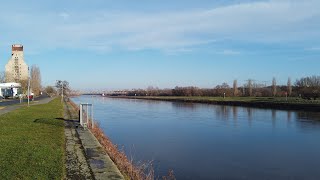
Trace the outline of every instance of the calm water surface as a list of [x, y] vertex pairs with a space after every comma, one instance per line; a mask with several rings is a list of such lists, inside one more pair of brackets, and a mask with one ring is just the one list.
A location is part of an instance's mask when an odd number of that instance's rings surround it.
[[173, 169], [177, 179], [311, 179], [320, 179], [320, 113], [275, 110], [213, 105], [142, 100], [116, 99], [100, 97], [82, 96], [72, 99], [77, 103], [94, 103], [94, 117], [100, 124], [105, 133], [111, 138], [114, 143], [124, 147], [126, 153], [136, 161], [145, 160], [153, 160], [156, 174], [160, 176], [165, 175], [169, 169]]

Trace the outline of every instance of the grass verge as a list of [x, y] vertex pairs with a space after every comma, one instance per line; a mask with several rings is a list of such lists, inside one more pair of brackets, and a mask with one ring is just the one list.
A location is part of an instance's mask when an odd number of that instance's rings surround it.
[[29, 107], [25, 107], [0, 116], [0, 179], [62, 179], [64, 176], [64, 123], [61, 119], [63, 118], [63, 106], [58, 98], [47, 104], [37, 105]]

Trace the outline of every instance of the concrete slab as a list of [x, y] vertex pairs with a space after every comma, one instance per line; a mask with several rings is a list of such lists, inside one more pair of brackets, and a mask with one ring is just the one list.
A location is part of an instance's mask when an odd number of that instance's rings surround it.
[[65, 148], [66, 153], [65, 155], [66, 161], [65, 166], [66, 164], [66, 175], [65, 179], [95, 179], [86, 158], [81, 142], [79, 138], [76, 130], [77, 126], [77, 122], [72, 115], [69, 110], [70, 106], [64, 106], [65, 111], [65, 117], [64, 115], [65, 123]]
[[104, 150], [98, 141], [90, 131], [91, 130], [84, 130], [83, 128], [79, 128], [77, 129], [79, 136], [79, 137], [85, 150], [86, 155], [91, 168], [94, 175], [96, 179], [102, 179], [119, 180], [123, 180], [124, 178], [120, 171], [119, 171], [117, 167]]

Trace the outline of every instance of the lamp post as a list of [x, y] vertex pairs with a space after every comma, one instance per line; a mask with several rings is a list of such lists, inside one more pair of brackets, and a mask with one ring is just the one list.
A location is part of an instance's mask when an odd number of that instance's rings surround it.
[[30, 99], [29, 101], [30, 95], [30, 75], [29, 66], [28, 69], [28, 93], [27, 94], [28, 98], [27, 96], [28, 104], [28, 108], [30, 105]]
[[62, 93], [60, 94], [62, 94], [61, 98], [61, 102], [63, 102], [63, 95], [64, 97], [63, 92], [63, 85], [64, 87], [63, 81], [61, 85], [62, 85]]

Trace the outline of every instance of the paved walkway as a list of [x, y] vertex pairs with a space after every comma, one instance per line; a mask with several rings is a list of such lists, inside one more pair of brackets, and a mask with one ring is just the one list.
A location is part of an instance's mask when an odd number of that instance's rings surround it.
[[0, 109], [0, 115], [2, 115], [17, 109], [22, 107], [25, 105], [15, 105], [11, 106], [3, 107]]
[[83, 148], [76, 129], [80, 126], [79, 125], [77, 121], [77, 117], [73, 111], [72, 110], [70, 104], [66, 103], [65, 102], [64, 110], [65, 114], [64, 118], [65, 120], [65, 124], [66, 156], [66, 179], [94, 179], [94, 177], [90, 168], [90, 167], [87, 162]]
[[107, 154], [105, 152], [102, 147], [98, 141], [89, 130], [78, 129], [79, 137], [85, 150], [86, 155], [91, 168], [93, 173], [95, 177], [95, 179], [108, 180], [123, 180], [124, 178], [120, 171], [119, 171], [117, 167]]

